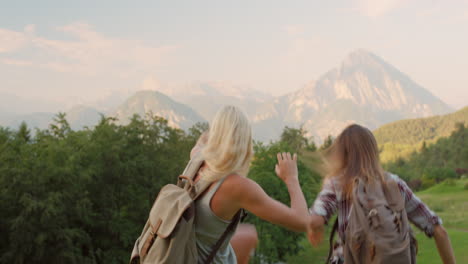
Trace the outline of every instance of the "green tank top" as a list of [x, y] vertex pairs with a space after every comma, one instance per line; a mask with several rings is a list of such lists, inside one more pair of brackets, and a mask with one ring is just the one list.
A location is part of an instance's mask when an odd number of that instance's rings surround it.
[[[213, 188], [212, 188], [200, 198], [195, 201], [195, 223], [196, 243], [199, 255], [198, 262], [200, 264], [208, 257], [211, 252], [213, 247], [225, 231], [231, 221], [227, 221], [216, 216], [211, 209], [210, 204], [212, 198], [223, 182], [225, 181], [225, 177], [217, 182]], [[212, 262], [214, 264], [236, 264], [237, 260], [233, 249], [229, 242], [235, 232], [231, 232], [227, 237], [219, 249]]]

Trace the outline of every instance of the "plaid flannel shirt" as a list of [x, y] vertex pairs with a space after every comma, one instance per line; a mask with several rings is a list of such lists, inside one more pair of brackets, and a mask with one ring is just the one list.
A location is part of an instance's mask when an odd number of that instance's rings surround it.
[[[340, 185], [336, 179], [325, 179], [322, 189], [314, 203], [314, 205], [309, 209], [309, 213], [313, 213], [324, 217], [326, 224], [334, 213], [338, 212], [338, 229], [339, 237], [343, 240], [349, 217], [351, 202], [343, 197]], [[442, 224], [442, 220], [421, 201], [412, 191], [403, 180], [396, 175], [389, 173], [390, 177], [398, 183], [398, 186], [402, 195], [405, 199], [405, 207], [408, 218], [414, 225], [420, 229], [429, 237], [433, 237], [434, 227], [436, 225]]]

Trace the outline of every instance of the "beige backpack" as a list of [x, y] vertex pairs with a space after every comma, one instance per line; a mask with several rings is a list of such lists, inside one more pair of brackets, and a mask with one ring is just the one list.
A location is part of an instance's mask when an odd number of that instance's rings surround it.
[[405, 209], [405, 202], [398, 187], [397, 182], [393, 180], [387, 180], [385, 184], [377, 183], [373, 186], [366, 185], [361, 179], [356, 179], [354, 185], [350, 215], [348, 225], [345, 232], [345, 239], [343, 247], [344, 261], [347, 264], [368, 264], [366, 263], [392, 264], [396, 263], [403, 264], [412, 264], [416, 263], [417, 245], [412, 233]]
[[[194, 201], [212, 184], [201, 179], [195, 183], [193, 180], [199, 169], [203, 163], [203, 159], [199, 155], [190, 161], [183, 173], [179, 178], [177, 185], [169, 184], [163, 187], [160, 191], [152, 207], [147, 221], [140, 236], [136, 241], [130, 259], [130, 264], [150, 264], [169, 263], [173, 264], [184, 263], [199, 263], [196, 245], [194, 225], [195, 208]], [[240, 212], [238, 212], [231, 223], [213, 248], [211, 253], [203, 263], [211, 263], [217, 251], [229, 233], [233, 231], [240, 218]]]

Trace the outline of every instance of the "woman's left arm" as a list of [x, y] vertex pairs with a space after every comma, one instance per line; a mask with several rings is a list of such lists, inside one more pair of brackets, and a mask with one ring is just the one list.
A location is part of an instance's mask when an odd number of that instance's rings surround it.
[[434, 237], [435, 242], [440, 256], [444, 264], [451, 264], [456, 263], [453, 251], [449, 237], [442, 225], [442, 220], [425, 204], [414, 194], [404, 181], [398, 178], [398, 185], [401, 192], [405, 199], [405, 207], [409, 220], [424, 232], [429, 237]]
[[322, 189], [314, 202], [314, 204], [309, 210], [311, 214], [308, 219], [307, 232], [308, 238], [312, 245], [317, 246], [323, 241], [324, 226], [337, 211], [337, 204], [338, 202], [334, 186], [331, 179], [326, 178], [323, 183]]
[[445, 229], [440, 225], [436, 225], [434, 229], [434, 237], [437, 248], [440, 256], [444, 264], [455, 264], [456, 262], [452, 246], [448, 235]]
[[402, 179], [398, 178], [397, 183], [401, 193], [405, 199], [405, 209], [409, 220], [416, 226], [424, 232], [429, 237], [433, 237], [435, 227], [442, 224], [442, 220], [425, 204], [419, 199]]

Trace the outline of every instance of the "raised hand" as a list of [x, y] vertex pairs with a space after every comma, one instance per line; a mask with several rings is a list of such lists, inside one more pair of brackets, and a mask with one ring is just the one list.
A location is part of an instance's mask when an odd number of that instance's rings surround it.
[[284, 153], [278, 153], [277, 155], [278, 163], [275, 167], [275, 171], [278, 177], [283, 180], [286, 184], [290, 183], [292, 181], [298, 181], [297, 157], [296, 153], [292, 156], [288, 151], [288, 153], [282, 152]]

